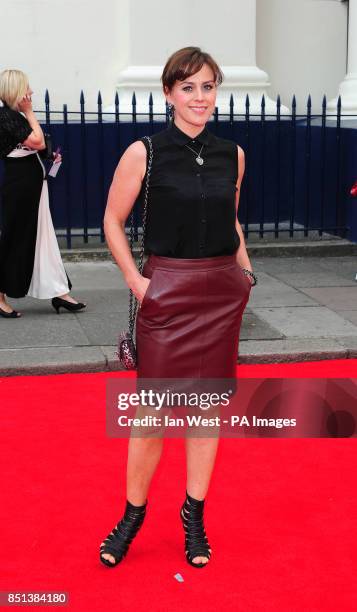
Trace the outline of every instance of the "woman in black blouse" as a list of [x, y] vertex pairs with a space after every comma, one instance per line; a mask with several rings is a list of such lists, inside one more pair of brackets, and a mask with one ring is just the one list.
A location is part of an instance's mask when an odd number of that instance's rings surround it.
[[[61, 307], [71, 311], [82, 310], [86, 305], [75, 300], [68, 294], [72, 286], [64, 268], [54, 230], [49, 208], [46, 172], [38, 153], [46, 148], [43, 132], [32, 109], [31, 91], [27, 76], [20, 70], [4, 70], [0, 76], [0, 157], [4, 163], [4, 177], [2, 187], [2, 219], [0, 243], [0, 315], [4, 318], [12, 319], [22, 316], [7, 303], [6, 296], [20, 298], [26, 295], [41, 299], [52, 299], [52, 305], [58, 313]], [[54, 155], [55, 162], [61, 160], [61, 155]]]
[[[151, 171], [145, 249], [149, 257], [140, 276], [130, 251], [125, 233], [125, 222], [138, 196], [142, 195], [148, 154], [147, 141], [136, 141], [127, 148], [118, 165], [110, 191], [104, 222], [107, 241], [127, 283], [141, 304], [137, 317], [136, 334], [138, 361], [137, 379], [179, 379], [184, 385], [185, 379], [235, 379], [239, 334], [242, 315], [250, 295], [251, 286], [256, 282], [245, 246], [244, 236], [237, 218], [240, 189], [244, 171], [244, 152], [235, 142], [214, 136], [205, 125], [215, 109], [217, 88], [222, 80], [222, 73], [213, 58], [196, 47], [186, 47], [173, 54], [166, 63], [162, 77], [165, 97], [174, 110], [173, 123], [166, 129], [152, 135], [153, 163]], [[128, 457], [126, 504], [124, 516], [100, 547], [100, 560], [111, 567], [121, 561], [145, 517], [148, 489], [161, 455], [162, 437], [130, 437]], [[187, 466], [186, 498], [180, 512], [185, 534], [186, 560], [196, 568], [204, 567], [210, 558], [211, 550], [203, 525], [203, 506], [214, 465], [218, 442], [218, 436], [209, 438], [186, 438]]]

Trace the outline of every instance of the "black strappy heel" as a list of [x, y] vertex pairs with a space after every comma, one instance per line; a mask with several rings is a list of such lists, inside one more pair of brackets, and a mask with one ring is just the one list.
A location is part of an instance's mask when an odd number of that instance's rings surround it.
[[210, 559], [211, 555], [211, 551], [205, 531], [203, 521], [204, 500], [197, 500], [190, 496], [186, 490], [186, 499], [181, 508], [180, 515], [183, 525], [185, 533], [185, 552], [188, 563], [194, 567], [201, 568], [207, 565], [208, 561], [204, 563], [193, 563], [192, 559], [198, 556], [201, 556]]
[[[107, 566], [112, 567], [116, 566], [125, 556], [129, 548], [130, 543], [136, 535], [144, 520], [146, 511], [147, 501], [141, 506], [136, 506], [132, 504], [127, 500], [124, 516], [113, 530], [102, 543], [100, 549], [100, 561]], [[102, 557], [102, 554], [110, 554], [115, 558], [115, 562], [113, 563], [109, 560]]]

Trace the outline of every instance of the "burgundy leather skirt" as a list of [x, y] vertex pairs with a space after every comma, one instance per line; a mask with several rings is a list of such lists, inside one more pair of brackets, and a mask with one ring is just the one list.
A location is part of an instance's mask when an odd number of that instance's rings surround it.
[[138, 363], [137, 378], [235, 378], [239, 339], [242, 316], [250, 295], [251, 283], [242, 271], [234, 255], [189, 259], [175, 258], [150, 255], [143, 268], [143, 276], [151, 279], [137, 314], [136, 333], [137, 359]]

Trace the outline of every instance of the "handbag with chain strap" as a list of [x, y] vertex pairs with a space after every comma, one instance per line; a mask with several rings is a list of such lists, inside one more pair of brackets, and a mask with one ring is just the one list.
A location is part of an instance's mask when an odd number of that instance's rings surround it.
[[[138, 300], [134, 295], [131, 289], [129, 289], [129, 329], [120, 333], [118, 340], [118, 350], [116, 353], [123, 367], [129, 370], [135, 370], [137, 367], [137, 353], [134, 338], [135, 336], [134, 331], [136, 320]], [[153, 154], [152, 142], [150, 136], [145, 136], [140, 140], [147, 139], [149, 146], [149, 154], [147, 168], [144, 197], [144, 203], [142, 219], [142, 233], [140, 249], [139, 263], [138, 267], [140, 274], [142, 274], [144, 253], [145, 233], [147, 216], [148, 200], [149, 181], [152, 164]], [[134, 232], [134, 212], [132, 208], [130, 216], [130, 249], [133, 256]]]

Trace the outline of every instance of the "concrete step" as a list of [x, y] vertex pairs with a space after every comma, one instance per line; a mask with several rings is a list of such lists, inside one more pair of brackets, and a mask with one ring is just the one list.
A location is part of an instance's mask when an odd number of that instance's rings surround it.
[[[353, 243], [347, 240], [339, 239], [340, 240], [302, 241], [279, 241], [275, 243], [270, 241], [254, 242], [247, 242], [246, 245], [249, 256], [264, 257], [300, 257], [304, 256], [329, 257], [343, 256], [348, 255], [350, 256], [357, 255], [357, 243]], [[113, 260], [111, 253], [107, 247], [100, 243], [89, 247], [78, 246], [72, 249], [61, 248], [61, 253], [64, 261], [71, 262], [105, 260]], [[138, 246], [134, 246], [134, 255], [137, 260], [139, 256], [140, 251]]]

